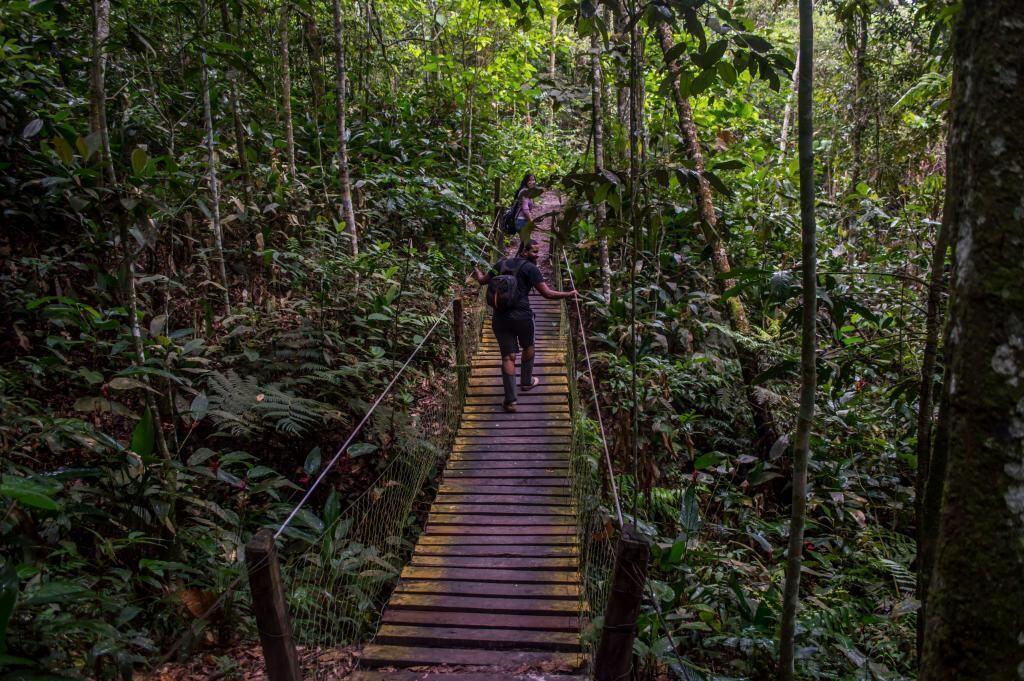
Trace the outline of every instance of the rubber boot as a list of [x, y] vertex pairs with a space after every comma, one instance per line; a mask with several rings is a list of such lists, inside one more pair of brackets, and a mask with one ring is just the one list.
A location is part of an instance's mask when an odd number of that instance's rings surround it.
[[523, 390], [530, 390], [533, 386], [533, 378], [534, 358], [530, 357], [529, 359], [521, 359], [521, 376], [520, 385]]
[[515, 375], [502, 372], [502, 377], [505, 396], [504, 403], [506, 406], [516, 401]]

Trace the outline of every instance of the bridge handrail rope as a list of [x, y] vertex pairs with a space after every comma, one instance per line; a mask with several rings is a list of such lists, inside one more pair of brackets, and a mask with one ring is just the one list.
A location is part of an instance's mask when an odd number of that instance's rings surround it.
[[[277, 528], [273, 536], [275, 540], [286, 530], [321, 482], [369, 421], [372, 415], [392, 389], [445, 317], [445, 313], [452, 307], [456, 297], [451, 297], [443, 308], [436, 312], [437, 317], [428, 331], [409, 355], [381, 393], [377, 396], [372, 405], [310, 487]], [[170, 661], [189, 640], [197, 635], [202, 625], [206, 621], [225, 604], [230, 596], [246, 577], [246, 570], [243, 564], [243, 569], [224, 587], [219, 597], [194, 619], [192, 624], [174, 643], [161, 658], [159, 664], [164, 664]], [[347, 504], [338, 514], [339, 521], [367, 496], [374, 487], [401, 460], [396, 458], [381, 470], [370, 486]], [[499, 220], [497, 215], [492, 222], [484, 243], [476, 257], [481, 258], [486, 252], [497, 248], [495, 242], [500, 230]], [[257, 567], [265, 563], [264, 559], [258, 562]]]
[[279, 537], [306, 503], [325, 477], [333, 468], [342, 454], [346, 452], [354, 439], [359, 434], [374, 412], [391, 390], [444, 318], [444, 313], [452, 306], [454, 299], [448, 301], [445, 307], [437, 313], [437, 318], [419, 343], [409, 355], [387, 385], [374, 401], [362, 418], [315, 480], [309, 487], [304, 495], [273, 534], [275, 539]]
[[[410, 354], [349, 435], [317, 477], [300, 500], [276, 530], [274, 534], [276, 540], [290, 524], [340, 458], [360, 433], [374, 412], [391, 390], [444, 318], [445, 313], [454, 305], [455, 297], [449, 299], [446, 305], [436, 313], [437, 318], [430, 328]], [[491, 244], [490, 236], [476, 257], [480, 258], [488, 249]]]
[[[597, 392], [597, 385], [594, 377], [591, 358], [587, 341], [587, 336], [583, 323], [582, 311], [578, 295], [574, 299], [582, 344], [584, 352], [594, 402], [594, 406], [600, 432], [605, 462], [608, 472], [608, 477], [614, 502], [619, 528], [623, 527], [623, 515], [606, 435]], [[571, 266], [564, 248], [561, 248], [571, 288], [576, 290]]]
[[[598, 422], [608, 475], [620, 530], [624, 528], [623, 516], [603, 422], [587, 339], [579, 298], [574, 299], [577, 315], [581, 341], [583, 348], [594, 401], [594, 407]], [[693, 669], [703, 673], [709, 672], [695, 665], [680, 654], [674, 637], [665, 619], [661, 604], [649, 580], [646, 584], [648, 595], [652, 603], [661, 627], [665, 634], [680, 671], [686, 679], [690, 679], [689, 670]], [[574, 290], [576, 288], [566, 250], [562, 248], [562, 254], [570, 284]]]

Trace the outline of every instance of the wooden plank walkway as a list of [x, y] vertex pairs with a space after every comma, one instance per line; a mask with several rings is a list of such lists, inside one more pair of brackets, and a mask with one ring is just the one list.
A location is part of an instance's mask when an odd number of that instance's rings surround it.
[[541, 383], [531, 391], [519, 393], [517, 413], [503, 412], [499, 351], [488, 324], [473, 363], [468, 396], [460, 428], [425, 528], [385, 610], [376, 637], [362, 652], [362, 670], [352, 677], [361, 681], [429, 679], [441, 676], [462, 681], [508, 679], [582, 680], [585, 661], [580, 644], [580, 599], [575, 509], [569, 482], [570, 414], [559, 301], [547, 301], [534, 294], [530, 299], [536, 314], [537, 352], [534, 371]]

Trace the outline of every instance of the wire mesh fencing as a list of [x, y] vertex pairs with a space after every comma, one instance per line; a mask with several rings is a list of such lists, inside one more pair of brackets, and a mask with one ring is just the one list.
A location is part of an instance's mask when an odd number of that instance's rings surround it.
[[[564, 302], [561, 306], [562, 333], [566, 335], [566, 370], [568, 378], [571, 422], [570, 477], [572, 496], [576, 504], [577, 538], [579, 551], [580, 605], [581, 640], [589, 664], [588, 673], [592, 677], [596, 648], [599, 641], [604, 612], [607, 605], [617, 532], [606, 476], [610, 474], [602, 462], [602, 436], [596, 422], [589, 418], [580, 395], [577, 377], [577, 357], [574, 346], [573, 320]], [[562, 269], [556, 251], [552, 248], [552, 263], [556, 282], [562, 283]], [[595, 385], [591, 376], [591, 386]]]
[[425, 494], [429, 483], [449, 452], [458, 429], [468, 386], [469, 365], [480, 340], [487, 309], [482, 292], [464, 304], [461, 333], [455, 333], [451, 303], [442, 312], [448, 321], [431, 343], [450, 346], [452, 362], [420, 368], [408, 389], [422, 397], [407, 413], [397, 403], [385, 402], [365, 428], [370, 432], [388, 431], [392, 439], [390, 457], [369, 487], [343, 509], [329, 498], [320, 514], [302, 510], [294, 519], [304, 540], [289, 539], [283, 548], [281, 571], [295, 639], [300, 651], [306, 678], [332, 678], [337, 648], [366, 640], [373, 632], [391, 590], [414, 547], [413, 530], [423, 518], [429, 502]]

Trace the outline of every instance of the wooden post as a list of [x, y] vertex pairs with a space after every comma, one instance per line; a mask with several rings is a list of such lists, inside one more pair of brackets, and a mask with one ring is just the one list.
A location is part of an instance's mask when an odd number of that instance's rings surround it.
[[633, 643], [636, 635], [636, 623], [640, 608], [648, 570], [649, 545], [631, 526], [624, 526], [617, 545], [610, 592], [604, 619], [604, 624], [594, 663], [595, 681], [619, 681], [629, 678], [631, 668]]
[[461, 394], [465, 396], [468, 383], [468, 371], [464, 329], [464, 307], [462, 298], [458, 295], [453, 302], [453, 340], [455, 347], [456, 370]]
[[264, 656], [266, 673], [270, 681], [303, 681], [300, 668], [282, 583], [273, 534], [269, 529], [264, 528], [257, 532], [246, 546], [246, 561], [254, 610]]
[[499, 215], [503, 207], [501, 199], [501, 177], [495, 177], [493, 183], [493, 199], [495, 211], [495, 216]]

